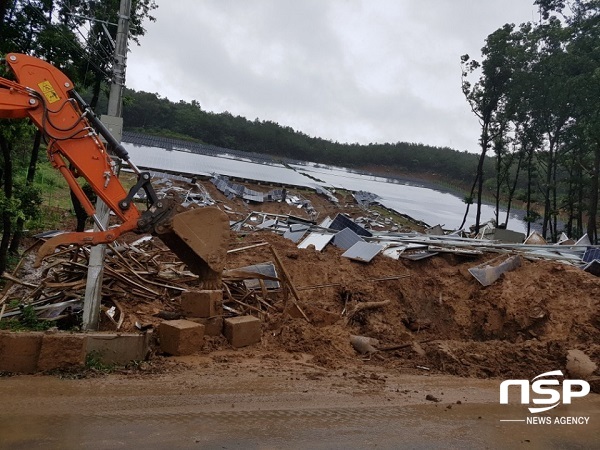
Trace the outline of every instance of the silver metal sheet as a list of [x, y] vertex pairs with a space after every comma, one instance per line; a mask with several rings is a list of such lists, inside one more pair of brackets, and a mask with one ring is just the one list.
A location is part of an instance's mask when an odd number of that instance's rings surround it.
[[289, 227], [290, 231], [295, 232], [308, 230], [310, 227], [309, 225], [303, 224], [292, 223]]
[[431, 252], [427, 250], [421, 250], [423, 251], [418, 251], [406, 253], [403, 253], [399, 256], [404, 259], [408, 259], [414, 261], [416, 261], [428, 258], [434, 256], [438, 254], [437, 252]]
[[481, 250], [475, 249], [462, 248], [454, 247], [443, 247], [435, 245], [436, 246], [429, 246], [428, 249], [430, 252], [445, 253], [450, 253], [458, 255], [469, 256], [476, 256], [484, 254]]
[[484, 286], [488, 286], [495, 282], [503, 273], [513, 270], [521, 266], [521, 257], [518, 255], [506, 258], [502, 262], [497, 260], [504, 257], [494, 258], [494, 259], [469, 269], [467, 270]]
[[319, 225], [320, 227], [325, 228], [329, 228], [330, 224], [332, 223], [333, 219], [328, 216], [324, 219], [322, 221]]
[[406, 246], [395, 246], [393, 247], [389, 247], [383, 250], [383, 255], [393, 259], [398, 260], [401, 254], [406, 250]]
[[377, 244], [369, 243], [362, 241], [360, 241], [355, 243], [352, 247], [345, 252], [342, 256], [354, 260], [365, 262], [369, 262], [378, 254], [382, 251], [383, 247]]
[[578, 246], [590, 246], [591, 244], [591, 242], [587, 233], [586, 233], [577, 241], [575, 245]]
[[276, 226], [278, 222], [277, 219], [268, 219], [258, 225], [257, 226], [258, 229], [263, 229], [270, 228]]
[[318, 251], [322, 251], [325, 247], [333, 238], [334, 234], [327, 233], [311, 232], [297, 247], [303, 249], [312, 246]]

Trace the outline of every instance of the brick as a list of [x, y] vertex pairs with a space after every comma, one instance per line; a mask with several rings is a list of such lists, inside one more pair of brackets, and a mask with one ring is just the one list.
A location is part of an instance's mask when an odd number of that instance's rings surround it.
[[160, 347], [163, 352], [173, 355], [186, 355], [194, 353], [201, 349], [204, 339], [204, 325], [186, 320], [174, 320], [172, 321], [165, 321], [161, 323], [159, 327]]
[[36, 370], [42, 341], [43, 333], [39, 332], [0, 332], [0, 372], [27, 373], [34, 373]]
[[86, 334], [86, 355], [93, 352], [98, 355], [101, 362], [105, 364], [111, 364], [124, 365], [134, 361], [141, 361], [147, 358], [149, 350], [150, 340], [152, 336], [151, 331], [144, 334], [132, 333], [92, 333]]
[[243, 347], [261, 342], [261, 325], [260, 320], [252, 316], [239, 316], [241, 317], [228, 318], [224, 320], [224, 335], [233, 347]]
[[45, 371], [59, 369], [67, 369], [75, 367], [81, 367], [85, 365], [85, 336], [82, 334], [56, 333], [54, 334], [44, 334], [42, 340], [37, 367], [38, 371]]
[[181, 294], [181, 307], [185, 316], [199, 318], [208, 318], [222, 315], [222, 304], [223, 294], [221, 290], [196, 290], [194, 291], [186, 291]]
[[221, 315], [216, 317], [208, 318], [191, 318], [188, 320], [198, 323], [205, 325], [205, 335], [210, 336], [218, 336], [222, 334], [223, 330], [223, 319]]

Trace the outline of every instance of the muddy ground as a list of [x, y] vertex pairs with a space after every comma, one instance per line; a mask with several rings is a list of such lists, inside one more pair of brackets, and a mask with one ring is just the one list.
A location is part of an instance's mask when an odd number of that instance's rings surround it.
[[[411, 373], [448, 374], [469, 377], [531, 378], [543, 372], [560, 369], [566, 374], [568, 350], [581, 350], [600, 367], [600, 279], [577, 268], [558, 262], [524, 260], [521, 267], [505, 274], [490, 287], [482, 287], [466, 269], [495, 257], [494, 253], [472, 258], [444, 253], [422, 261], [394, 260], [378, 254], [370, 263], [361, 263], [341, 257], [342, 251], [329, 244], [322, 253], [311, 249], [298, 249], [294, 243], [270, 231], [231, 233], [228, 249], [234, 249], [267, 241], [276, 250], [300, 293], [300, 306], [310, 320], [284, 310], [283, 293], [269, 293], [269, 302], [275, 307], [260, 315], [263, 332], [261, 345], [234, 350], [223, 337], [208, 337], [200, 358], [227, 350], [241, 356], [288, 353], [322, 368], [337, 370], [358, 365], [376, 366]], [[308, 211], [280, 202], [249, 204], [239, 199], [229, 200], [207, 181], [205, 186], [220, 207], [227, 206], [231, 220], [244, 217], [252, 210], [309, 217]], [[133, 299], [124, 306], [128, 318], [123, 325], [133, 332], [135, 321], [157, 325], [162, 321], [157, 315], [160, 311], [179, 312], [179, 297], [168, 295], [160, 301]], [[340, 202], [337, 206], [314, 192], [290, 190], [289, 194], [299, 194], [310, 201], [319, 219], [343, 212], [354, 218], [365, 215], [348, 193], [336, 192]], [[226, 268], [231, 269], [274, 260], [267, 246], [227, 255]], [[380, 348], [401, 347], [394, 350], [383, 350], [367, 355], [359, 355], [349, 342], [352, 334], [378, 339]], [[390, 301], [383, 306], [350, 314], [360, 303]], [[423, 229], [399, 216], [391, 215], [401, 229]], [[586, 376], [598, 392], [598, 368]], [[267, 191], [272, 187], [252, 185], [253, 189]], [[333, 283], [340, 285], [331, 287], [313, 287]], [[382, 278], [399, 276], [404, 278], [388, 280]], [[157, 351], [153, 358], [165, 358]]]

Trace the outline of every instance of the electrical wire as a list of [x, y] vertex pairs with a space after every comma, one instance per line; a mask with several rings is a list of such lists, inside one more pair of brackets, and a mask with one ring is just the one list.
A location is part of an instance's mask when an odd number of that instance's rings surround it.
[[[93, 55], [82, 48], [74, 44], [68, 35], [61, 29], [57, 28], [60, 39], [76, 51], [81, 56], [100, 73], [109, 80], [111, 77], [103, 68], [93, 61], [92, 56], [94, 56], [101, 60], [105, 60], [105, 56], [101, 54], [93, 48], [88, 47], [97, 54]], [[38, 8], [31, 4], [31, 0], [28, 0], [28, 4], [36, 14], [48, 24], [50, 25], [54, 25]], [[71, 24], [76, 30], [75, 24]]]

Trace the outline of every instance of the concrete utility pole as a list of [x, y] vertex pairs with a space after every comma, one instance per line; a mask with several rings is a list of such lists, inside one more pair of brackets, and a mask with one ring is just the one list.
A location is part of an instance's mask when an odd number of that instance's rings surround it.
[[[107, 115], [100, 118], [119, 142], [121, 141], [122, 125], [122, 94], [125, 83], [126, 62], [128, 43], [129, 20], [131, 7], [131, 0], [121, 0], [115, 47], [112, 82], [109, 97]], [[89, 261], [83, 313], [83, 330], [94, 330], [98, 329], [105, 250], [106, 246], [103, 244], [92, 247]], [[96, 215], [104, 229], [108, 228], [109, 218], [109, 208], [99, 197], [96, 204]], [[93, 230], [98, 231], [101, 229], [95, 226]]]

